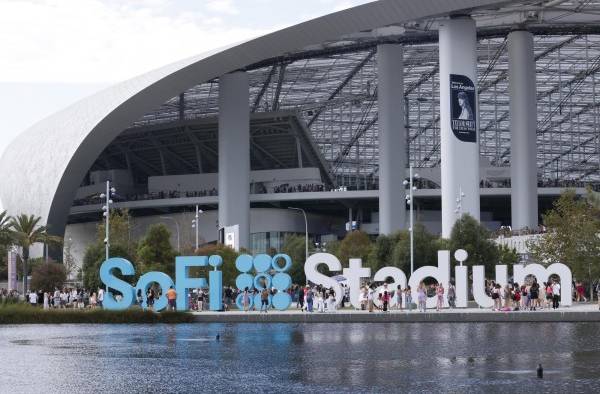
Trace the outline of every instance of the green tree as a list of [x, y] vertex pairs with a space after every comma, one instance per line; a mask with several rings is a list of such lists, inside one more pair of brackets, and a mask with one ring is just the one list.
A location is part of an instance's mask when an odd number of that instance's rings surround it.
[[6, 247], [10, 246], [12, 239], [12, 224], [11, 226], [12, 219], [7, 213], [6, 211], [0, 211], [0, 245]]
[[[128, 256], [134, 257], [137, 249], [137, 243], [131, 237], [131, 231], [133, 224], [133, 220], [127, 209], [119, 210], [113, 209], [110, 213], [109, 227], [110, 233], [110, 245], [119, 245], [121, 248], [126, 250]], [[105, 236], [105, 221], [102, 221], [97, 227], [97, 242], [102, 243], [103, 244]]]
[[389, 235], [379, 235], [372, 246], [372, 248], [367, 261], [367, 265], [374, 271], [375, 271], [382, 267], [395, 265], [393, 255], [394, 249], [401, 239], [408, 237], [408, 231], [399, 231]]
[[340, 242], [338, 253], [338, 257], [344, 266], [347, 266], [349, 258], [361, 258], [366, 263], [372, 248], [372, 243], [370, 237], [365, 232], [359, 231], [354, 231], [347, 234], [345, 238]]
[[155, 224], [150, 226], [145, 236], [141, 241], [137, 250], [137, 257], [140, 270], [140, 274], [142, 274], [153, 271], [163, 272], [174, 278], [175, 269], [175, 261], [176, 253], [170, 242], [171, 234], [167, 227], [163, 224]]
[[305, 237], [298, 235], [289, 235], [285, 237], [281, 252], [288, 255], [292, 260], [292, 266], [289, 273], [292, 278], [293, 283], [298, 284], [306, 284], [306, 278], [304, 273], [305, 253]]
[[512, 266], [518, 263], [519, 258], [517, 252], [515, 248], [511, 248], [506, 245], [498, 245], [498, 263], [503, 265]]
[[63, 285], [66, 279], [67, 274], [64, 265], [56, 262], [48, 262], [40, 265], [35, 268], [32, 273], [31, 288], [35, 290], [48, 291], [52, 291], [56, 288], [62, 288]]
[[491, 239], [491, 233], [482, 225], [470, 215], [464, 214], [455, 224], [452, 230], [449, 244], [452, 255], [458, 249], [463, 249], [467, 251], [469, 256], [465, 264], [469, 266], [478, 265], [484, 265], [488, 275], [492, 275], [494, 268], [498, 261], [499, 255], [498, 249], [496, 245]]
[[587, 198], [578, 198], [574, 190], [566, 190], [554, 204], [552, 209], [543, 216], [543, 221], [548, 231], [535, 241], [530, 242], [529, 247], [533, 256], [543, 264], [558, 262], [565, 263], [572, 271], [575, 278], [587, 278], [590, 273], [596, 278], [600, 273], [600, 209], [596, 204], [594, 196], [588, 194]]
[[[223, 263], [221, 270], [223, 273], [223, 286], [235, 286], [235, 280], [239, 274], [235, 266], [235, 261], [240, 254], [230, 247], [223, 244], [207, 244], [196, 250], [196, 255], [209, 257], [213, 255], [218, 255], [222, 257]], [[192, 270], [191, 275], [198, 275], [198, 273]], [[207, 272], [204, 277], [208, 278]], [[207, 271], [212, 268], [208, 268], [204, 271]]]
[[[111, 210], [110, 215], [110, 240], [109, 255], [113, 257], [121, 257], [126, 259], [136, 266], [136, 253], [137, 243], [131, 237], [132, 220], [127, 210]], [[105, 233], [105, 222], [101, 222], [97, 227], [96, 242], [87, 246], [82, 265], [81, 276], [85, 287], [91, 290], [94, 290], [102, 286], [99, 276], [99, 270], [101, 265], [105, 260], [105, 247], [104, 243]], [[136, 270], [136, 275], [132, 277], [123, 277], [122, 279], [130, 283], [134, 283], [140, 273]], [[65, 250], [65, 263], [67, 263], [68, 254], [68, 250]]]
[[63, 254], [63, 265], [64, 265], [67, 277], [76, 274], [77, 264], [73, 255], [72, 254], [72, 242], [70, 239], [65, 242]]
[[[92, 291], [94, 291], [103, 286], [100, 280], [99, 272], [101, 264], [105, 261], [105, 252], [104, 243], [97, 242], [89, 245], [86, 249], [83, 261], [81, 273], [84, 287]], [[128, 255], [128, 251], [122, 245], [116, 244], [118, 245], [110, 245], [109, 252], [110, 256], [116, 256], [124, 258], [130, 261], [135, 266], [135, 262], [132, 256]], [[131, 284], [135, 283], [139, 275], [139, 273], [136, 268], [136, 275], [132, 276], [121, 276], [121, 279]], [[117, 274], [118, 270], [113, 273]]]
[[31, 245], [38, 243], [42, 243], [54, 245], [60, 245], [63, 240], [59, 237], [48, 235], [46, 226], [40, 225], [41, 217], [37, 217], [33, 215], [22, 214], [11, 219], [12, 237], [16, 244], [22, 248], [23, 276], [24, 289], [27, 289], [27, 279], [28, 267], [27, 269]]
[[[413, 251], [414, 255], [414, 269], [427, 265], [437, 265], [437, 238], [427, 231], [427, 229], [421, 224], [415, 224], [414, 229], [414, 247]], [[410, 273], [410, 233], [407, 231], [403, 231], [401, 236], [395, 246], [392, 252], [392, 265], [401, 268], [405, 273]]]

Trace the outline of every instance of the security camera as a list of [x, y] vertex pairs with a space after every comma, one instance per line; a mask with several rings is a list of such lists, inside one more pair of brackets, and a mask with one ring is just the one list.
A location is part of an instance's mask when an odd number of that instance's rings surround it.
[[105, 245], [108, 244], [108, 238], [105, 238], [103, 241]]

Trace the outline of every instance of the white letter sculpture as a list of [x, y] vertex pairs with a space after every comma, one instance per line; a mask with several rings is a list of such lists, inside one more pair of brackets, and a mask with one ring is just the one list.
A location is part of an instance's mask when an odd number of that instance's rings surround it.
[[[387, 290], [390, 296], [389, 307], [394, 307], [397, 303], [397, 297], [390, 294], [397, 291], [397, 286], [400, 285], [402, 289], [406, 288], [407, 279], [405, 273], [400, 269], [396, 267], [384, 267], [377, 271], [374, 277], [374, 282], [382, 282], [389, 278], [393, 279], [393, 283], [389, 284]], [[376, 289], [375, 294], [383, 294], [384, 290], [383, 284]], [[378, 298], [376, 298], [372, 301], [374, 301], [375, 305], [382, 307], [382, 303], [380, 303]]]
[[[414, 271], [409, 280], [409, 284], [411, 287], [413, 301], [418, 301], [417, 290], [419, 285], [425, 278], [430, 277], [436, 279], [438, 283], [442, 283], [447, 292], [450, 276], [450, 251], [438, 251], [438, 267], [428, 266], [424, 266]], [[427, 307], [432, 308], [436, 306], [436, 297], [429, 297], [427, 300]], [[446, 297], [445, 299], [445, 306], [448, 306]]]
[[[539, 264], [530, 264], [526, 266], [520, 265], [514, 265], [513, 270], [514, 281], [520, 285], [524, 283], [526, 277], [529, 275], [534, 275], [541, 286], [543, 282], [547, 282], [550, 276], [554, 274], [560, 276], [561, 292], [561, 304], [564, 306], [572, 306], [572, 274], [570, 270], [566, 265], [559, 263], [550, 264], [547, 268]], [[543, 292], [544, 288], [539, 290]]]
[[310, 256], [306, 261], [304, 268], [307, 281], [309, 281], [317, 285], [321, 285], [328, 289], [333, 288], [335, 295], [335, 301], [336, 305], [340, 304], [344, 295], [340, 284], [334, 279], [318, 272], [317, 267], [322, 264], [326, 265], [330, 271], [341, 271], [342, 266], [338, 258], [329, 253], [317, 253]]
[[[491, 308], [493, 305], [493, 299], [486, 294], [485, 289], [485, 266], [472, 266], [473, 274], [473, 293], [474, 299], [478, 305], [484, 308]], [[501, 285], [502, 291], [508, 282], [508, 271], [506, 265], [498, 265], [495, 267], [496, 277], [495, 282]]]
[[347, 283], [349, 288], [349, 295], [351, 304], [356, 308], [359, 309], [361, 308], [359, 298], [360, 300], [360, 292], [361, 278], [365, 277], [370, 278], [371, 274], [370, 268], [362, 267], [362, 259], [349, 259], [349, 268], [343, 268], [343, 276], [347, 279]]

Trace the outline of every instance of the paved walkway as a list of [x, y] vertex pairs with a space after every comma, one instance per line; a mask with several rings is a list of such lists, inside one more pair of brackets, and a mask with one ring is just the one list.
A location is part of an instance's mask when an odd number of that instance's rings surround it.
[[255, 311], [245, 312], [236, 310], [228, 312], [195, 312], [194, 314], [197, 322], [225, 322], [248, 323], [254, 322], [291, 323], [303, 322], [322, 323], [328, 322], [333, 323], [393, 322], [446, 322], [450, 323], [459, 322], [600, 322], [600, 311], [597, 304], [575, 304], [570, 307], [562, 307], [558, 310], [544, 309], [533, 311], [521, 311], [501, 312], [478, 308], [452, 309], [445, 309], [439, 312], [432, 308], [426, 312], [393, 310], [389, 312], [372, 312], [349, 309], [342, 309], [334, 312], [314, 313], [302, 312], [294, 308], [284, 311], [275, 311], [271, 310], [267, 313], [262, 313]]

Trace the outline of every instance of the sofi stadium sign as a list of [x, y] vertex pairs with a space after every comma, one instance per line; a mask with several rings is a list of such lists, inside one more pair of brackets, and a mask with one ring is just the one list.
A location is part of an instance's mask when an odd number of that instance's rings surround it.
[[[209, 288], [209, 308], [213, 311], [223, 310], [223, 281], [221, 268], [223, 261], [219, 255], [209, 256], [184, 256], [176, 257], [175, 281], [165, 273], [152, 272], [142, 275], [134, 286], [115, 276], [115, 270], [119, 270], [122, 277], [136, 275], [132, 262], [122, 258], [111, 258], [103, 263], [100, 270], [100, 277], [107, 289], [103, 305], [106, 309], [121, 310], [131, 307], [139, 293], [142, 297], [142, 307], [146, 308], [146, 295], [151, 285], [158, 284], [164, 293], [154, 302], [154, 309], [159, 311], [167, 307], [166, 290], [172, 287], [177, 291], [176, 309], [183, 312], [189, 308], [188, 294], [191, 289]], [[424, 266], [414, 271], [410, 278], [398, 267], [383, 267], [372, 276], [371, 268], [363, 267], [362, 259], [350, 259], [348, 268], [344, 268], [336, 256], [326, 253], [312, 254], [305, 263], [304, 270], [309, 283], [334, 289], [335, 294], [342, 294], [343, 288], [336, 278], [319, 272], [318, 268], [323, 264], [331, 272], [341, 272], [349, 289], [350, 301], [356, 308], [360, 307], [360, 290], [365, 280], [388, 283], [388, 289], [411, 287], [413, 294], [413, 299], [417, 299], [416, 289], [425, 278], [433, 278], [447, 289], [451, 279], [451, 260], [449, 251], [438, 251], [438, 266]], [[269, 304], [279, 310], [287, 310], [293, 301], [288, 291], [293, 281], [287, 272], [292, 266], [291, 258], [283, 254], [273, 256], [261, 254], [256, 256], [240, 255], [234, 263], [239, 273], [236, 279], [236, 288], [252, 290], [276, 289], [275, 294], [269, 296]], [[523, 284], [528, 276], [534, 276], [539, 283], [546, 282], [555, 275], [561, 278], [561, 304], [567, 306], [571, 305], [572, 277], [570, 269], [564, 264], [556, 263], [545, 267], [539, 264], [513, 265], [513, 282]], [[485, 266], [472, 266], [471, 270], [472, 278], [472, 294], [475, 301], [480, 307], [492, 307], [493, 301], [485, 292]], [[466, 253], [459, 265], [455, 265], [453, 277], [456, 289], [456, 307], [466, 307], [469, 298], [468, 267], [461, 264], [466, 258]], [[508, 265], [496, 265], [495, 270], [495, 282], [504, 287], [508, 282]], [[191, 267], [209, 267], [208, 278], [190, 276]], [[434, 307], [436, 302], [433, 296], [427, 300], [427, 307]], [[256, 300], [250, 297], [249, 303], [260, 302], [260, 294], [256, 294]], [[236, 301], [241, 310], [241, 293]], [[112, 290], [120, 293], [121, 297], [115, 297]], [[336, 297], [336, 303], [341, 303], [341, 297]], [[391, 307], [397, 301], [392, 296]], [[375, 291], [383, 291], [383, 285]]]

